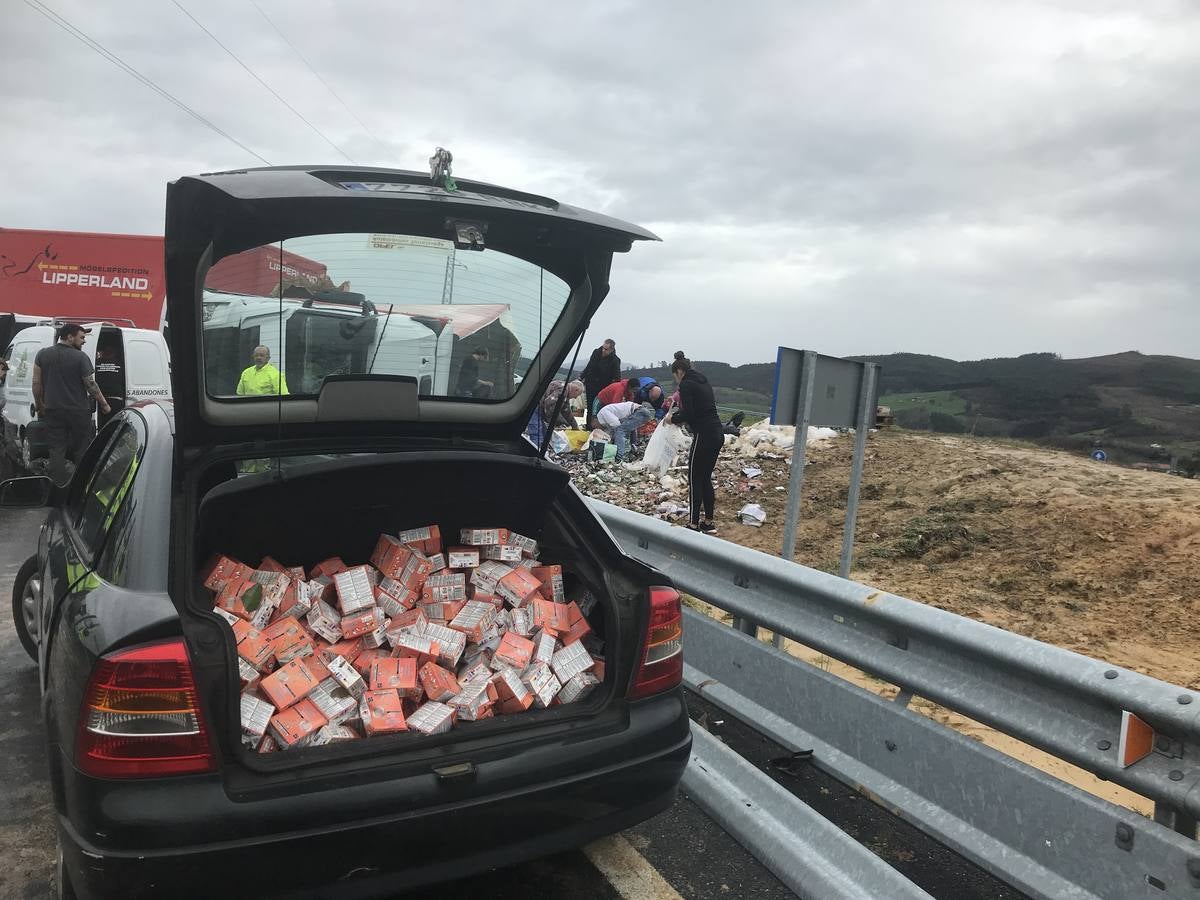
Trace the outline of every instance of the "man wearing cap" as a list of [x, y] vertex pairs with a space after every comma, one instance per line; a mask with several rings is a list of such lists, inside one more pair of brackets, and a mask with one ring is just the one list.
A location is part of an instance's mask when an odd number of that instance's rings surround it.
[[92, 398], [106, 415], [111, 413], [111, 408], [96, 382], [93, 363], [82, 350], [89, 331], [78, 324], [64, 324], [57, 331], [58, 343], [39, 351], [34, 360], [32, 389], [38, 417], [45, 423], [50, 456], [49, 465], [50, 476], [58, 485], [66, 482], [65, 458], [69, 457], [76, 464], [96, 432]]

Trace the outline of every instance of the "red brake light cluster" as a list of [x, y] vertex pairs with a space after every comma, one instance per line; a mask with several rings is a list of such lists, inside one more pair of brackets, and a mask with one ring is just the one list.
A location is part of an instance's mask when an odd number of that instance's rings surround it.
[[214, 771], [215, 761], [198, 701], [190, 662], [184, 642], [178, 639], [124, 650], [103, 657], [94, 668], [84, 697], [77, 748], [77, 765], [87, 775], [109, 778], [157, 777]]
[[650, 611], [644, 645], [644, 651], [629, 695], [631, 699], [639, 699], [675, 688], [681, 683], [683, 667], [682, 644], [682, 615], [680, 594], [673, 589], [665, 587], [653, 587], [649, 589]]

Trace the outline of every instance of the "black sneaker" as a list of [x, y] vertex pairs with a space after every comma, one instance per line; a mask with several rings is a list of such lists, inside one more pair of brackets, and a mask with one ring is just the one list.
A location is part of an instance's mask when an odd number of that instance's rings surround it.
[[703, 533], [716, 535], [717, 529], [715, 525], [712, 521], [703, 521], [697, 526], [697, 530]]

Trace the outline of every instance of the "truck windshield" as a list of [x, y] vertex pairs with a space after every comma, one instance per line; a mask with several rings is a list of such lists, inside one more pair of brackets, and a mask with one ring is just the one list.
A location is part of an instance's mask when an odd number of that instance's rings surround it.
[[509, 399], [565, 307], [570, 289], [560, 278], [527, 261], [493, 250], [458, 252], [450, 241], [400, 234], [356, 233], [309, 236], [266, 245], [223, 258], [210, 268], [205, 279], [203, 337], [207, 394], [216, 397], [242, 396], [315, 395], [328, 375], [369, 374], [414, 376], [421, 396], [453, 397], [482, 402]]

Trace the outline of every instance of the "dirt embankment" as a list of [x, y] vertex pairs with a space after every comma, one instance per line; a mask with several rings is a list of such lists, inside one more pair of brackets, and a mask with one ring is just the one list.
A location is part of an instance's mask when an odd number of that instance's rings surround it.
[[[1200, 605], [1193, 576], [1200, 557], [1200, 481], [1112, 467], [1060, 452], [969, 438], [880, 432], [869, 439], [852, 578], [911, 598], [1194, 689], [1200, 689]], [[846, 437], [809, 447], [796, 560], [810, 566], [836, 572], [844, 519], [852, 440]], [[744, 490], [745, 480], [727, 475], [718, 479], [718, 520], [723, 538], [770, 553], [779, 553], [785, 508], [786, 460], [754, 460], [764, 471], [757, 490]], [[745, 502], [760, 502], [769, 515], [761, 529], [738, 524], [736, 512]]]

